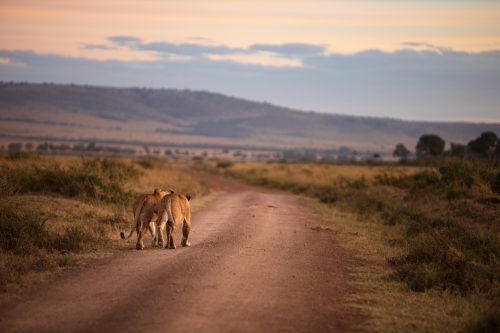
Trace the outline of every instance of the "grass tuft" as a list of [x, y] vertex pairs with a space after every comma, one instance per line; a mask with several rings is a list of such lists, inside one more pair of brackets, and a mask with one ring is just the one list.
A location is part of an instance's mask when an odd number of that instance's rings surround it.
[[73, 254], [94, 250], [110, 241], [102, 225], [97, 224], [85, 225], [71, 225], [55, 229], [48, 226], [45, 220], [40, 220], [39, 216], [33, 211], [24, 209], [15, 203], [3, 200], [0, 204], [0, 290], [6, 291], [8, 283], [14, 282], [20, 277], [31, 271], [51, 271], [59, 267], [65, 267], [75, 265]]

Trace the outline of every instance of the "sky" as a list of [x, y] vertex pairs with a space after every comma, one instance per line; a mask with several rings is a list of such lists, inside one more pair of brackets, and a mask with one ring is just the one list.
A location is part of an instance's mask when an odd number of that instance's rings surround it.
[[56, 82], [113, 86], [130, 86], [206, 90], [310, 111], [417, 120], [500, 122], [500, 1], [496, 0], [396, 0], [341, 1], [337, 0], [220, 0], [216, 1], [190, 0], [177, 1], [165, 0], [88, 0], [84, 1], [0, 0], [0, 81]]

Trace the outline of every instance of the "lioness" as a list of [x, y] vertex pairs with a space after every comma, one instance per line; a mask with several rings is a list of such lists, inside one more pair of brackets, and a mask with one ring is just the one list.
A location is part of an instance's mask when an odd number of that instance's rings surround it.
[[127, 238], [123, 232], [120, 233], [121, 238], [126, 239], [130, 238], [134, 232], [137, 232], [138, 238], [136, 248], [139, 249], [143, 249], [144, 247], [142, 239], [147, 227], [149, 230], [153, 239], [153, 246], [156, 246], [157, 239], [156, 226], [154, 222], [157, 218], [159, 210], [159, 205], [162, 198], [168, 194], [173, 193], [171, 190], [163, 191], [156, 188], [152, 194], [143, 194], [138, 197], [133, 204], [134, 222]]
[[188, 240], [189, 233], [191, 228], [191, 217], [189, 201], [191, 197], [187, 194], [186, 196], [174, 193], [172, 193], [167, 195], [161, 200], [157, 223], [159, 242], [160, 246], [164, 244], [163, 236], [163, 232], [166, 223], [167, 227], [167, 241], [166, 248], [174, 249], [176, 248], [175, 241], [178, 225], [183, 222], [183, 229], [182, 227], [183, 235], [181, 245], [184, 246], [190, 246], [190, 242]]

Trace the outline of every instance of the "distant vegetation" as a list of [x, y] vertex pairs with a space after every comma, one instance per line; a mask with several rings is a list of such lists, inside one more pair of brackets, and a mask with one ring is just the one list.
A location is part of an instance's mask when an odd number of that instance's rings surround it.
[[[473, 160], [481, 160], [496, 165], [500, 164], [500, 140], [495, 132], [488, 131], [480, 134], [481, 135], [465, 144], [450, 142], [450, 150], [445, 150], [445, 141], [439, 136], [435, 134], [428, 134], [422, 135], [419, 139], [415, 149], [418, 161], [425, 163], [432, 163], [444, 158], [454, 157], [455, 158]], [[400, 143], [394, 148], [393, 156], [398, 157], [403, 162], [407, 162], [411, 152], [406, 148], [404, 144]]]
[[86, 144], [81, 143], [73, 144], [74, 145], [63, 143], [58, 144], [45, 142], [36, 145], [30, 142], [24, 144], [20, 142], [14, 142], [7, 145], [7, 150], [12, 156], [16, 156], [16, 153], [24, 152], [25, 153], [34, 153], [45, 154], [49, 153], [54, 154], [64, 154], [66, 153], [78, 155], [92, 154], [101, 153], [109, 155], [130, 155], [132, 156], [136, 154], [136, 149], [126, 148], [115, 146], [99, 145], [93, 142], [90, 142]]

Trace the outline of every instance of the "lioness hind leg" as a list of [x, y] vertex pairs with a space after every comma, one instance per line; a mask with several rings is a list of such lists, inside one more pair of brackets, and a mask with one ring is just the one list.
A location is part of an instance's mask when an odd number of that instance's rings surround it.
[[142, 250], [144, 249], [143, 236], [143, 230], [140, 230], [138, 233], [138, 237], [136, 247], [137, 250]]
[[137, 224], [136, 227], [137, 238], [136, 247], [137, 250], [141, 250], [145, 247], [144, 246], [142, 243], [142, 233], [140, 224]]
[[161, 223], [158, 225], [157, 223], [157, 233], [158, 245], [159, 247], [163, 247], [165, 242], [164, 240], [164, 236], [163, 234], [165, 230], [165, 223]]
[[158, 239], [157, 237], [156, 228], [156, 224], [151, 222], [150, 222], [148, 226], [148, 229], [152, 237], [152, 246], [155, 247], [157, 246]]
[[156, 222], [157, 238], [159, 247], [163, 247], [164, 245], [164, 239], [163, 235], [167, 221], [168, 217], [166, 210], [159, 215], [159, 216]]
[[166, 248], [174, 249], [176, 248], [175, 241], [175, 236], [177, 229], [174, 223], [174, 222], [169, 220], [167, 223], [167, 243]]
[[187, 247], [191, 245], [188, 239], [191, 227], [190, 220], [189, 222], [186, 218], [183, 223], [183, 237], [181, 243], [182, 246]]
[[139, 250], [143, 250], [144, 248], [144, 244], [143, 239], [145, 231], [146, 233], [146, 228], [144, 224], [144, 222], [141, 218], [140, 224], [139, 222], [136, 227], [137, 236], [138, 236], [136, 245], [136, 249]]

